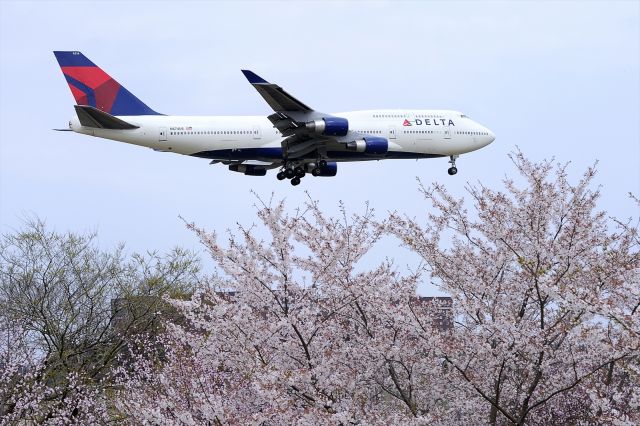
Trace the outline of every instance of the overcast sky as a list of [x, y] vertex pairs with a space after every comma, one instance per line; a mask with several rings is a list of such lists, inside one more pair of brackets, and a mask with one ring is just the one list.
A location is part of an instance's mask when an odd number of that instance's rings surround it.
[[[24, 215], [36, 214], [58, 230], [96, 230], [105, 249], [125, 240], [130, 250], [167, 249], [177, 245], [198, 249], [197, 241], [178, 218], [179, 214], [208, 229], [221, 231], [254, 221], [255, 192], [264, 198], [286, 199], [290, 211], [305, 201], [307, 192], [331, 214], [341, 199], [350, 211], [362, 211], [368, 199], [380, 218], [392, 209], [423, 218], [428, 207], [417, 191], [416, 176], [426, 183], [445, 181], [453, 193], [463, 197], [466, 183], [480, 181], [493, 187], [515, 170], [506, 155], [517, 147], [536, 160], [554, 157], [561, 163], [571, 161], [570, 174], [576, 180], [588, 166], [598, 160], [597, 184], [602, 186], [601, 208], [619, 217], [638, 216], [637, 207], [627, 199], [627, 192], [640, 193], [640, 1], [610, 2], [226, 2], [0, 2], [0, 231], [19, 228]], [[486, 148], [459, 158], [457, 176], [447, 176], [447, 159], [411, 160], [340, 164], [337, 178], [305, 178], [298, 188], [277, 180], [273, 172], [264, 177], [248, 177], [198, 159], [50, 129], [65, 127], [74, 112], [72, 98], [52, 50], [79, 50], [157, 112], [182, 115], [269, 115], [270, 108], [239, 72], [245, 67], [280, 85], [305, 103], [323, 112], [384, 108], [460, 110], [495, 132], [497, 140]], [[387, 241], [376, 253], [382, 254], [396, 246]]]

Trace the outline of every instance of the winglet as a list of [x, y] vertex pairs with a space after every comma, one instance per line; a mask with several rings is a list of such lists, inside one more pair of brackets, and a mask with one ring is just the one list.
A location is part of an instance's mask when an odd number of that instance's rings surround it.
[[250, 70], [241, 70], [244, 75], [253, 86], [271, 107], [275, 112], [284, 111], [292, 111], [309, 112], [314, 110], [293, 97], [276, 84], [270, 83], [265, 80]]
[[253, 72], [249, 70], [241, 70], [242, 72], [251, 84], [268, 84], [268, 82]]

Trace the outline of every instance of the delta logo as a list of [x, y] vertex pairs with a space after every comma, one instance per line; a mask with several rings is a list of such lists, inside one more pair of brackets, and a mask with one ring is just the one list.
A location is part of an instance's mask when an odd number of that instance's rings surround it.
[[402, 125], [405, 127], [416, 125], [418, 126], [422, 125], [426, 125], [431, 126], [431, 125], [438, 126], [455, 126], [454, 120], [448, 119], [448, 123], [446, 118], [434, 118], [432, 119], [416, 119], [412, 121], [405, 119]]

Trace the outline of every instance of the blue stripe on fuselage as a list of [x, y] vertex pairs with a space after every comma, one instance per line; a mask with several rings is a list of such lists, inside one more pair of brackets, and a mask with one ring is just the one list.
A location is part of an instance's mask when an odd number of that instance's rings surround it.
[[[226, 160], [254, 160], [277, 161], [283, 160], [283, 153], [282, 148], [276, 147], [268, 148], [225, 149], [221, 150], [202, 151], [191, 155], [197, 157], [209, 159]], [[443, 157], [445, 155], [404, 152], [399, 152], [389, 151], [383, 156], [374, 156], [361, 153], [346, 151], [328, 151], [326, 156], [327, 160], [349, 160], [353, 161], [362, 160], [391, 159], [414, 159]], [[317, 157], [315, 152], [301, 158], [315, 161]], [[294, 160], [300, 160], [299, 157]]]

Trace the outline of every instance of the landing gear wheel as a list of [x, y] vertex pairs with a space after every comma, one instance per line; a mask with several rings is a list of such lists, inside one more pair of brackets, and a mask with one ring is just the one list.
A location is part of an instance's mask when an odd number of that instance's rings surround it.
[[294, 168], [295, 175], [298, 176], [301, 174], [304, 174], [304, 169], [300, 166], [298, 166]]
[[325, 168], [327, 165], [327, 161], [325, 160], [320, 160], [318, 164], [319, 164], [319, 168]]
[[294, 177], [296, 178], [291, 179], [291, 185], [295, 186], [299, 185], [301, 181], [299, 177]]
[[295, 173], [293, 169], [287, 168], [289, 169], [286, 169], [284, 173], [285, 173], [285, 177], [290, 179], [295, 177]]
[[301, 171], [298, 173], [296, 175], [297, 178], [303, 178], [305, 175], [305, 171], [303, 171], [305, 170]]
[[278, 180], [283, 180], [287, 177], [286, 176], [284, 171], [280, 171], [276, 176]]
[[316, 176], [320, 176], [321, 172], [321, 169], [317, 167], [315, 168], [313, 168], [311, 172], [313, 176], [318, 177]]
[[451, 175], [451, 176], [456, 174], [457, 172], [456, 163], [457, 155], [452, 155], [451, 154], [449, 164], [450, 162], [451, 166], [448, 170], [448, 174]]

